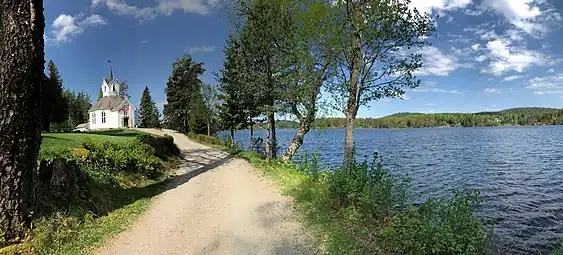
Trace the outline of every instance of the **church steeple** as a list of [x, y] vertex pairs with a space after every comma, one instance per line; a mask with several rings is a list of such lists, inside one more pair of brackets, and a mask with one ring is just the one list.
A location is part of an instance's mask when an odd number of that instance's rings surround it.
[[106, 61], [109, 63], [109, 81], [112, 81], [113, 79], [113, 75], [112, 71], [111, 60]]

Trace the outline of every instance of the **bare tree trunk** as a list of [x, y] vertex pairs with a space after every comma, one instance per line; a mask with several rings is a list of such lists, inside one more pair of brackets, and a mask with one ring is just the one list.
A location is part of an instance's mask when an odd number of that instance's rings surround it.
[[0, 91], [0, 233], [4, 233], [0, 238], [8, 242], [15, 242], [24, 238], [25, 232], [30, 225], [30, 212], [33, 206], [33, 173], [37, 168], [37, 158], [40, 144], [41, 116], [41, 100], [42, 78], [44, 67], [44, 41], [43, 34], [45, 25], [42, 0], [0, 0], [1, 21], [2, 25], [0, 35]]
[[267, 118], [267, 126], [266, 147], [266, 156], [268, 160], [276, 159], [277, 157], [277, 143], [276, 138], [275, 121], [274, 114], [273, 112], [269, 112]]
[[304, 137], [310, 130], [311, 122], [306, 120], [302, 120], [304, 121], [300, 121], [300, 125], [298, 130], [294, 136], [288, 148], [284, 153], [282, 157], [283, 161], [288, 161], [292, 159], [292, 158], [300, 147], [301, 147], [303, 143]]
[[234, 147], [235, 141], [234, 143], [235, 135], [234, 127], [231, 127], [230, 132], [230, 141], [231, 139], [230, 143], [231, 142], [230, 146], [233, 147]]
[[208, 118], [207, 125], [207, 135], [210, 136], [211, 136], [210, 127], [210, 122]]
[[[345, 114], [346, 118], [345, 146], [344, 151], [344, 163], [347, 165], [354, 160], [354, 142], [355, 120], [359, 106], [359, 102], [361, 94], [360, 88], [358, 86], [360, 72], [361, 58], [361, 32], [357, 24], [361, 24], [363, 19], [361, 17], [362, 13], [361, 9], [362, 7], [362, 3], [357, 3], [347, 2], [347, 15], [351, 18], [354, 32], [352, 33], [351, 48], [352, 49], [350, 63], [350, 78], [348, 86], [348, 100]], [[355, 10], [356, 7], [360, 10]], [[359, 21], [353, 21], [357, 19]]]
[[249, 141], [250, 143], [249, 150], [252, 151], [254, 150], [254, 129], [253, 127], [254, 123], [252, 117], [250, 117], [250, 141]]

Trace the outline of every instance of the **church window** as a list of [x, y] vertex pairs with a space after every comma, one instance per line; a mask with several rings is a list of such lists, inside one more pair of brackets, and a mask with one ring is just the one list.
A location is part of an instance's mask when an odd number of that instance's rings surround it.
[[102, 123], [106, 123], [106, 113], [104, 112], [101, 113]]
[[123, 113], [125, 118], [126, 117], [128, 116], [128, 112], [126, 109]]
[[112, 91], [116, 92], [115, 91], [115, 85], [112, 86]]
[[103, 92], [106, 92], [106, 88], [108, 87], [104, 86], [103, 88]]
[[96, 124], [96, 115], [97, 114], [93, 113], [91, 115], [91, 122], [92, 124]]

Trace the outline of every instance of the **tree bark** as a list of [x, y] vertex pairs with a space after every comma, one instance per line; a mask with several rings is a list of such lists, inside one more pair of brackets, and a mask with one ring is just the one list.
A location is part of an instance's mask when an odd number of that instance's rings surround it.
[[361, 65], [361, 31], [359, 27], [361, 23], [363, 23], [361, 7], [362, 9], [362, 3], [347, 2], [347, 14], [353, 22], [352, 27], [353, 31], [351, 41], [351, 53], [349, 70], [348, 99], [347, 105], [345, 113], [346, 117], [345, 146], [344, 151], [344, 162], [346, 166], [354, 160], [354, 148], [355, 144], [354, 141], [355, 121], [358, 109], [361, 92], [358, 85]]
[[210, 136], [211, 136], [211, 132], [209, 131], [211, 131], [210, 126], [210, 122], [208, 118], [207, 125], [207, 135]]
[[250, 117], [250, 141], [249, 141], [250, 143], [249, 150], [252, 151], [254, 150], [254, 129], [253, 127], [254, 123], [252, 117]]
[[267, 118], [267, 129], [266, 146], [265, 151], [266, 149], [266, 156], [268, 160], [276, 159], [277, 157], [277, 143], [276, 138], [275, 121], [274, 114], [273, 112], [269, 112]]
[[286, 161], [290, 161], [297, 151], [302, 145], [303, 144], [304, 136], [310, 131], [310, 127], [312, 122], [307, 119], [309, 119], [310, 118], [306, 118], [307, 120], [304, 120], [300, 121], [300, 125], [298, 130], [294, 136], [288, 148], [284, 153], [282, 157], [282, 160]]
[[0, 83], [0, 227], [0, 231], [7, 242], [16, 242], [24, 238], [25, 232], [30, 226], [30, 214], [33, 204], [33, 174], [37, 167], [37, 158], [40, 144], [41, 116], [41, 100], [42, 78], [44, 67], [44, 40], [43, 35], [45, 24], [43, 13], [43, 0], [22, 1], [18, 0], [0, 0], [0, 7], [2, 28], [0, 34]]
[[230, 132], [230, 146], [233, 147], [234, 147], [235, 141], [234, 143], [235, 133], [234, 127], [231, 127]]

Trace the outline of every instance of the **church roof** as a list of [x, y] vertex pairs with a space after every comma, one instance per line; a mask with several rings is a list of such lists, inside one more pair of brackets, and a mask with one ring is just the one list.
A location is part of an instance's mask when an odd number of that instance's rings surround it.
[[121, 107], [126, 100], [118, 96], [106, 96], [108, 97], [103, 97], [98, 100], [90, 109], [89, 111], [102, 110], [109, 110], [114, 111], [118, 109], [118, 107]]

